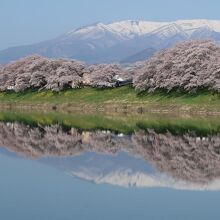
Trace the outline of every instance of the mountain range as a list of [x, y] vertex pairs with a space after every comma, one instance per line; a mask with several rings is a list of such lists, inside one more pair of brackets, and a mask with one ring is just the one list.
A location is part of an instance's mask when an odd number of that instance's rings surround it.
[[171, 46], [177, 42], [193, 39], [211, 39], [217, 42], [220, 42], [220, 21], [214, 20], [181, 20], [170, 22], [162, 22], [140, 21], [127, 20], [108, 24], [98, 23], [79, 28], [71, 31], [51, 40], [38, 43], [37, 44], [13, 47], [0, 51], [0, 63], [4, 64], [28, 55], [37, 54], [51, 58], [67, 58], [80, 60], [90, 64], [95, 63], [102, 63], [119, 62], [123, 64], [126, 64], [147, 59], [162, 48], [166, 48]]

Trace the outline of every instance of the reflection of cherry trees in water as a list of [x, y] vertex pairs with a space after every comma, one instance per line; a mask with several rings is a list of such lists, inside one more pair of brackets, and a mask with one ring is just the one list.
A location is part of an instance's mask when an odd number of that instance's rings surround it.
[[189, 133], [181, 135], [174, 135], [168, 132], [159, 134], [152, 130], [148, 130], [148, 132], [140, 131], [136, 132], [131, 135], [119, 135], [106, 131], [83, 131], [72, 128], [72, 129], [65, 130], [58, 125], [42, 127], [31, 127], [23, 124], [15, 123], [0, 123], [0, 145], [4, 146], [18, 154], [33, 158], [37, 158], [45, 156], [73, 156], [78, 155], [86, 151], [93, 151], [105, 154], [116, 154], [122, 150], [127, 150], [130, 154], [144, 158], [146, 162], [150, 163], [159, 171], [167, 174], [177, 179], [201, 183], [206, 183], [220, 177], [220, 135], [210, 135], [206, 137], [198, 137]]
[[179, 135], [175, 136], [170, 133], [160, 134], [155, 133], [154, 131], [150, 131], [147, 135], [142, 132], [140, 132], [134, 135], [134, 145], [138, 147], [138, 154], [142, 155], [146, 160], [151, 162], [156, 168], [162, 172], [168, 173], [174, 177], [179, 179], [190, 180], [198, 182], [204, 182], [220, 177], [220, 135], [216, 135], [205, 137], [200, 137], [192, 136], [189, 134]]

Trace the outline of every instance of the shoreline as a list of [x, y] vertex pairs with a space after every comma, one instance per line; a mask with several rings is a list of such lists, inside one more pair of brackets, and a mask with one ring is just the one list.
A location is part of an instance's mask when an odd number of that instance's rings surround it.
[[167, 113], [212, 115], [220, 115], [220, 93], [212, 93], [208, 91], [201, 91], [197, 94], [193, 94], [176, 92], [167, 93], [159, 91], [154, 93], [140, 93], [130, 86], [129, 85], [110, 89], [100, 89], [89, 87], [72, 90], [64, 90], [59, 92], [30, 90], [18, 93], [12, 92], [0, 92], [0, 111], [5, 109], [10, 110], [16, 109], [57, 111], [62, 112], [62, 111], [69, 112], [79, 111], [86, 112], [120, 112], [125, 113], [134, 112], [139, 114], [148, 113]]

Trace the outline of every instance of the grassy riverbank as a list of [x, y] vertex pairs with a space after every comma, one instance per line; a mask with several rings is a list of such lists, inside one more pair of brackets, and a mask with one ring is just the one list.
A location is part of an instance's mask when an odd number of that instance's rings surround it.
[[214, 93], [207, 91], [201, 91], [196, 94], [190, 94], [179, 92], [175, 92], [167, 93], [159, 91], [151, 94], [144, 93], [140, 93], [130, 86], [124, 86], [119, 88], [107, 89], [98, 89], [87, 87], [81, 89], [69, 90], [65, 90], [60, 92], [44, 91], [38, 91], [28, 90], [24, 92], [14, 93], [16, 92], [0, 92], [0, 103], [23, 103], [42, 104], [46, 103], [51, 104], [76, 103], [78, 104], [82, 103], [87, 104], [100, 104], [104, 103], [123, 104], [164, 104], [197, 105], [220, 105], [220, 94]]

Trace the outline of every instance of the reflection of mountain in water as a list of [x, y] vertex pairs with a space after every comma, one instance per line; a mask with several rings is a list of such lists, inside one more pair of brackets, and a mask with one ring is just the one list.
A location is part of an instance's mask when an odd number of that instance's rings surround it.
[[110, 154], [101, 154], [93, 152], [85, 152], [80, 155], [73, 157], [67, 157], [63, 158], [53, 157], [42, 158], [41, 161], [57, 167], [63, 170], [69, 174], [83, 179], [97, 183], [109, 183], [115, 185], [126, 186], [124, 187], [133, 186], [137, 186], [139, 187], [148, 185], [149, 186], [153, 186], [152, 181], [155, 174], [155, 170], [141, 158], [135, 157], [123, 151], [121, 151], [114, 155]]
[[220, 189], [220, 179], [216, 179], [215, 181], [211, 181], [206, 183], [197, 183], [184, 180], [178, 179], [173, 178], [165, 173], [162, 173], [155, 170], [152, 165], [151, 165], [139, 157], [135, 157], [127, 152], [122, 151], [117, 153], [116, 155], [108, 154], [100, 154], [93, 152], [85, 152], [80, 155], [73, 157], [49, 157], [40, 159], [40, 161], [51, 165], [65, 171], [69, 175], [98, 184], [103, 184], [103, 183], [125, 187], [165, 187], [177, 189], [204, 190], [209, 190], [213, 189], [218, 190]]
[[[148, 130], [148, 132], [140, 131], [135, 132], [131, 135], [119, 135], [104, 131], [81, 131], [73, 128], [69, 130], [64, 130], [60, 126], [32, 127], [16, 123], [0, 123], [0, 145], [18, 154], [33, 158], [39, 158], [44, 161], [58, 166], [58, 160], [64, 170], [73, 175], [98, 183], [108, 183], [126, 186], [166, 186], [180, 188], [195, 188], [200, 189], [207, 188], [220, 189], [220, 184], [218, 180], [220, 177], [220, 135], [216, 134], [205, 137], [199, 137], [194, 134], [188, 133], [181, 135], [174, 135], [169, 132], [159, 134], [152, 130]], [[70, 158], [65, 156], [75, 156]]]

